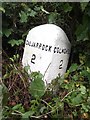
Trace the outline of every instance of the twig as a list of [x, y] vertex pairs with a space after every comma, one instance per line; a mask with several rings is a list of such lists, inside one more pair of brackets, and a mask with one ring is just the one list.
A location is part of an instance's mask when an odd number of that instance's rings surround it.
[[41, 100], [41, 101], [51, 108], [52, 110], [52, 106], [48, 104], [45, 100]]
[[55, 109], [51, 111], [46, 113], [39, 116], [31, 116], [31, 118], [37, 118], [37, 119], [49, 114], [55, 111]]
[[23, 78], [17, 67], [14, 65], [15, 68], [18, 72], [18, 74], [22, 80], [25, 88], [26, 88], [26, 86]]
[[[39, 116], [30, 116], [33, 118], [37, 118], [37, 119], [49, 114], [54, 112], [55, 111], [59, 108], [59, 106], [53, 110], [50, 111], [46, 113]], [[74, 90], [70, 92], [65, 95], [61, 101], [61, 102], [69, 95], [73, 92], [77, 91], [78, 90]], [[45, 104], [49, 105], [46, 101], [42, 100]], [[53, 107], [49, 106], [50, 107], [52, 108]]]
[[74, 90], [69, 92], [62, 98], [61, 102], [69, 95], [73, 92], [78, 91], [79, 90]]
[[17, 115], [24, 115], [22, 113], [16, 110], [10, 114]]

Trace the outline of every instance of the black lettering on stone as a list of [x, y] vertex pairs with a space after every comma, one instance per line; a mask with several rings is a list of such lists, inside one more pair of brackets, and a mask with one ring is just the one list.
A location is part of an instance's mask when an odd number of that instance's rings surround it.
[[30, 47], [31, 41], [29, 42], [27, 39], [26, 41], [26, 45], [29, 45]]
[[45, 51], [49, 50], [48, 49], [48, 45], [45, 46]]
[[43, 43], [42, 50], [46, 49], [45, 48], [45, 45]]
[[52, 45], [51, 47], [50, 45], [48, 51], [52, 52], [51, 51]]
[[39, 43], [38, 44], [37, 42], [35, 47], [38, 47]]
[[56, 53], [56, 47], [54, 47], [54, 53]]
[[28, 45], [28, 40], [26, 40], [26, 45]]
[[42, 45], [42, 43], [39, 44], [39, 50]]
[[59, 47], [57, 47], [57, 53], [59, 53]]
[[35, 43], [33, 42], [31, 46], [34, 47], [35, 47]]
[[62, 53], [66, 54], [67, 52], [67, 50], [66, 49], [62, 49]]
[[62, 53], [62, 49], [60, 47], [59, 52], [60, 55]]

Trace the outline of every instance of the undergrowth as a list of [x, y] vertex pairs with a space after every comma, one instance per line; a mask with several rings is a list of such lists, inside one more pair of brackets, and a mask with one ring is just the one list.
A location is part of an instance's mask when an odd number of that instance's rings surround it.
[[[83, 2], [74, 3], [72, 2], [65, 2], [67, 3], [61, 2], [60, 3], [54, 2], [49, 2], [51, 3], [45, 2], [36, 2], [28, 3], [30, 2], [12, 3], [7, 2], [0, 5], [0, 11], [2, 11], [2, 31], [0, 31], [0, 34], [2, 34], [2, 45], [3, 49], [2, 70], [2, 81], [0, 78], [0, 95], [2, 91], [2, 96], [0, 96], [0, 102], [2, 101], [2, 120], [10, 120], [39, 119], [41, 120], [45, 119], [72, 120], [90, 120], [90, 2], [83, 3]], [[30, 70], [30, 65], [23, 68], [21, 62], [23, 54], [24, 48], [24, 43], [29, 30], [36, 26], [43, 24], [48, 24], [46, 23], [51, 23], [56, 25], [60, 27], [64, 30], [68, 37], [71, 43], [72, 47], [68, 68], [63, 78], [59, 76], [49, 84], [45, 87], [43, 80], [43, 76], [38, 72], [28, 74], [27, 71]], [[3, 95], [3, 100], [2, 98]], [[0, 112], [1, 115], [1, 110]], [[0, 108], [1, 109], [1, 105]]]
[[28, 74], [27, 71], [31, 68], [27, 65], [24, 69], [21, 64], [22, 63], [17, 63], [19, 55], [15, 55], [11, 58], [6, 58], [11, 60], [10, 61], [7, 65], [7, 61], [4, 61], [3, 70], [3, 82], [5, 86], [3, 86], [3, 93], [5, 94], [3, 97], [3, 119], [8, 120], [14, 120], [20, 119], [18, 120], [29, 119], [65, 119], [74, 120], [79, 119], [77, 120], [83, 119], [90, 119], [89, 113], [90, 115], [90, 68], [87, 67], [83, 64], [75, 64], [77, 63], [72, 64], [65, 74], [63, 78], [59, 78], [61, 77], [59, 75], [54, 81], [53, 79], [52, 83], [45, 86], [43, 81], [43, 77], [40, 72], [35, 72]]

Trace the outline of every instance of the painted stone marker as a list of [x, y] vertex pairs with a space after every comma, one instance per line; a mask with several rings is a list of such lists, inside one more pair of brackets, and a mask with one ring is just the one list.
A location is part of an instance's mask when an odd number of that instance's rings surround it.
[[36, 27], [30, 30], [27, 36], [25, 44], [24, 52], [22, 62], [23, 66], [25, 66], [29, 65], [30, 67], [31, 72], [36, 72], [40, 71], [40, 73], [44, 75], [44, 80], [45, 84], [49, 83], [58, 76], [59, 73], [61, 77], [62, 76], [63, 76], [66, 70], [70, 53], [71, 44], [70, 43], [64, 31], [59, 27], [53, 24], [45, 24]]

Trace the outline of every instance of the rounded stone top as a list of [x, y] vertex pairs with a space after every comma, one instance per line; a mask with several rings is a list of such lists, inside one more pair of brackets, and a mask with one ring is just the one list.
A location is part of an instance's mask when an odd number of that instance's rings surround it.
[[28, 36], [31, 36], [29, 35], [34, 36], [38, 36], [36, 37], [40, 38], [38, 37], [43, 38], [49, 39], [53, 41], [53, 40], [57, 40], [54, 38], [56, 38], [63, 42], [64, 43], [70, 44], [70, 41], [69, 41], [67, 36], [65, 32], [58, 26], [54, 24], [42, 24], [44, 25], [40, 25], [35, 27], [30, 30]]

